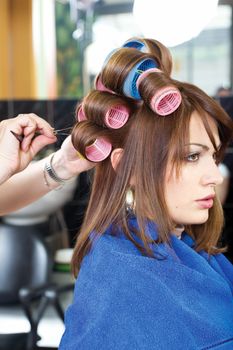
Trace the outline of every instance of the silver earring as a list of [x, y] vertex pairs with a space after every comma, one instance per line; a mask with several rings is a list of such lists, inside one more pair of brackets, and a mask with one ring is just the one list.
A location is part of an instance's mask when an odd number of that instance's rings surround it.
[[127, 212], [131, 212], [133, 213], [135, 209], [135, 202], [134, 193], [132, 189], [133, 188], [129, 188], [126, 192], [126, 197], [125, 201], [126, 205], [126, 210]]

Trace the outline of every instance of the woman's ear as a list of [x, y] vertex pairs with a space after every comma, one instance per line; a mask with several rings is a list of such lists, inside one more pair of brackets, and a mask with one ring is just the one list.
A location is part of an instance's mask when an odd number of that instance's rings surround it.
[[116, 171], [117, 167], [123, 153], [123, 149], [121, 148], [117, 148], [113, 150], [111, 154], [111, 161], [113, 169]]

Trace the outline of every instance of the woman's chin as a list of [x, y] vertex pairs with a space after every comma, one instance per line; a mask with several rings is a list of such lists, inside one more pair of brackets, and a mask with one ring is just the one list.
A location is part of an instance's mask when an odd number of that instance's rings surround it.
[[200, 214], [194, 215], [191, 216], [193, 217], [187, 218], [183, 222], [184, 225], [194, 225], [203, 224], [208, 220], [209, 216], [209, 212], [207, 211]]

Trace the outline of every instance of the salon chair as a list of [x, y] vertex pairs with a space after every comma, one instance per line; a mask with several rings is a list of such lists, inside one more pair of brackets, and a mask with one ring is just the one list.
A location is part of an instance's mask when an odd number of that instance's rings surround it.
[[72, 284], [59, 287], [51, 282], [51, 276], [53, 269], [53, 257], [41, 234], [41, 228], [39, 226], [16, 226], [8, 224], [0, 224], [0, 256], [1, 260], [0, 277], [0, 306], [6, 308], [19, 304], [24, 312], [25, 316], [30, 324], [30, 331], [25, 333], [20, 333], [0, 334], [0, 350], [32, 350], [36, 348], [36, 343], [40, 338], [37, 332], [38, 325], [48, 305], [52, 304], [62, 320], [64, 319], [64, 313], [59, 301], [59, 294], [73, 288]]

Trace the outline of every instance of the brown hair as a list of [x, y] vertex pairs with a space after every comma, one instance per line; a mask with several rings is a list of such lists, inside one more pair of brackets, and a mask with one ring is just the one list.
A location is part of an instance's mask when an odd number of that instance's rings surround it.
[[[117, 233], [117, 229], [121, 228], [128, 239], [134, 243], [142, 253], [154, 257], [150, 247], [151, 243], [169, 242], [169, 235], [174, 225], [169, 215], [164, 196], [164, 182], [168, 159], [172, 156], [173, 165], [179, 170], [184, 159], [184, 146], [189, 138], [189, 126], [191, 115], [194, 111], [198, 111], [209, 136], [215, 147], [213, 135], [206, 117], [207, 114], [217, 123], [222, 144], [219, 154], [220, 159], [223, 154], [232, 135], [232, 121], [219, 104], [201, 90], [192, 84], [182, 83], [172, 79], [165, 73], [152, 73], [147, 76], [140, 87], [140, 93], [144, 99], [140, 102], [123, 96], [122, 87], [124, 80], [132, 66], [142, 57], [151, 57], [156, 59], [167, 56], [158, 55], [154, 58], [153, 53], [142, 53], [135, 49], [118, 49], [109, 60], [101, 73], [101, 79], [107, 87], [117, 93], [122, 100], [131, 107], [131, 115], [125, 126], [118, 130], [113, 130], [100, 126], [100, 116], [105, 107], [109, 102], [110, 93], [106, 92], [92, 95], [92, 105], [98, 112], [95, 121], [95, 114], [93, 109], [89, 119], [88, 114], [88, 105], [84, 106], [87, 121], [77, 123], [72, 134], [72, 140], [75, 148], [85, 156], [85, 147], [100, 135], [106, 137], [111, 143], [113, 148], [122, 148], [124, 151], [115, 171], [112, 167], [109, 157], [96, 166], [90, 200], [81, 231], [78, 237], [73, 256], [73, 268], [76, 275], [83, 258], [88, 252], [95, 236], [102, 235], [111, 224], [113, 228], [113, 233]], [[205, 249], [210, 255], [221, 251], [217, 246], [223, 223], [223, 216], [220, 204], [216, 198], [213, 208], [209, 209], [209, 218], [206, 223], [199, 225], [190, 225], [185, 228], [196, 240], [196, 250]], [[175, 86], [180, 92], [182, 96], [182, 102], [178, 109], [169, 116], [162, 117], [153, 112], [148, 105], [148, 96], [151, 90], [157, 89], [161, 86], [161, 82]], [[128, 216], [125, 206], [126, 193], [133, 177], [135, 185], [134, 192], [136, 206], [135, 210], [139, 229], [129, 227]], [[146, 233], [146, 223], [149, 219], [157, 225], [159, 235], [157, 241], [152, 241]], [[167, 66], [165, 61], [162, 66]], [[84, 99], [86, 105], [88, 100]]]

